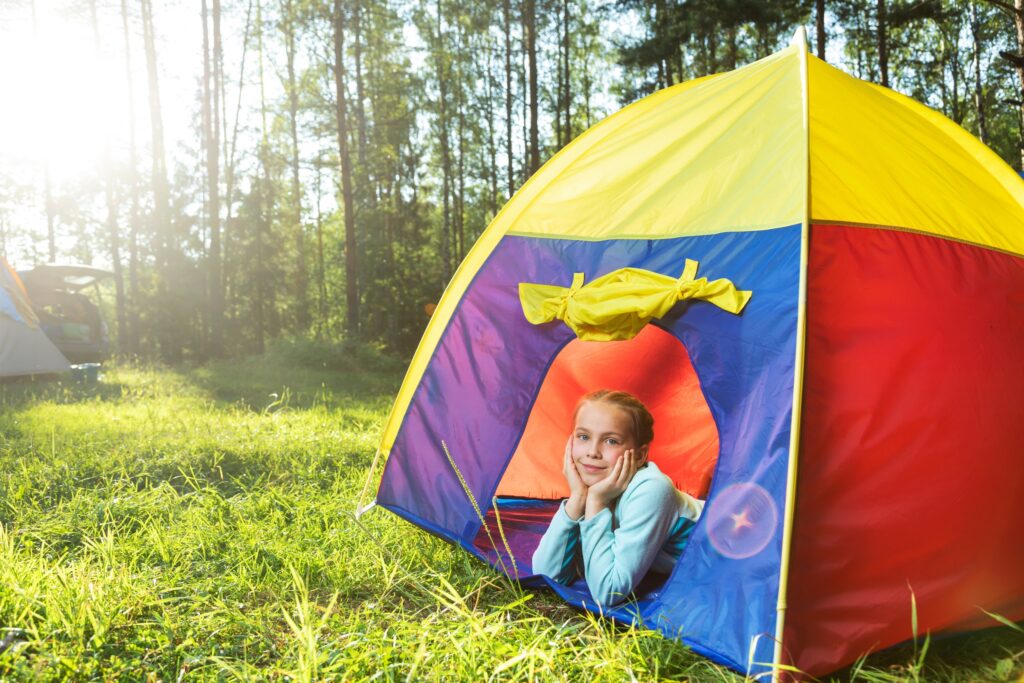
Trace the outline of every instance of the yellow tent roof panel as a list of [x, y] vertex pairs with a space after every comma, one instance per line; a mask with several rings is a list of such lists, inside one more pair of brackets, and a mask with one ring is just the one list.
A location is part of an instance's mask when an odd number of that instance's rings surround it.
[[812, 57], [808, 65], [809, 78], [811, 219], [815, 222], [838, 222], [910, 229], [1019, 254], [1024, 253], [1024, 182], [998, 156], [970, 134], [939, 113], [889, 89], [861, 81]]
[[541, 169], [495, 222], [500, 230], [517, 234], [581, 239], [656, 238], [780, 227], [801, 222], [805, 200], [801, 181], [805, 159], [799, 64], [795, 46], [740, 70], [671, 87], [637, 102], [588, 130]]

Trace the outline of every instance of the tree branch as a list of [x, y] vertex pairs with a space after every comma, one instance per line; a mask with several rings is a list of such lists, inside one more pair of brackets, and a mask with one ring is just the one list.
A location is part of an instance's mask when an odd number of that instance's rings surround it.
[[1004, 10], [1012, 14], [1017, 14], [1018, 12], [1017, 8], [1013, 5], [1003, 1], [1004, 0], [982, 0], [982, 1], [999, 8]]

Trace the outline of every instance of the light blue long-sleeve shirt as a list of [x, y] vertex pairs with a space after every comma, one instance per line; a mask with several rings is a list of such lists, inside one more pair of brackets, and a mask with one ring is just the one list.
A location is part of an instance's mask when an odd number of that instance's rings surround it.
[[590, 519], [572, 520], [565, 511], [565, 501], [560, 505], [532, 558], [533, 573], [546, 575], [558, 582], [568, 585], [579, 576], [576, 559], [582, 557], [583, 573], [594, 600], [604, 607], [625, 601], [649, 570], [669, 574], [682, 551], [703, 508], [704, 502], [676, 489], [671, 480], [653, 464], [649, 462], [637, 471], [627, 488], [615, 503]]

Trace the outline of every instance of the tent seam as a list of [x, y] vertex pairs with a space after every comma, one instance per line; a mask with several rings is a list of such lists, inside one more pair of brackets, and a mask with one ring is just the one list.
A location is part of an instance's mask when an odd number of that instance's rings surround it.
[[825, 227], [832, 226], [894, 231], [925, 236], [966, 245], [1018, 258], [1024, 258], [1024, 253], [1019, 253], [1002, 248], [946, 235], [942, 235], [925, 230], [900, 226], [837, 220], [812, 218], [810, 222], [817, 227]]

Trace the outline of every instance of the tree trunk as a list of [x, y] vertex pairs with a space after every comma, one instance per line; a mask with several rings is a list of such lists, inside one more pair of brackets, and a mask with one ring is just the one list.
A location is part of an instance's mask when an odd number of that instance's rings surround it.
[[345, 86], [344, 47], [344, 17], [342, 0], [334, 0], [333, 35], [335, 64], [334, 69], [336, 96], [336, 115], [339, 155], [341, 170], [345, 235], [346, 273], [346, 331], [350, 339], [357, 339], [359, 335], [359, 295], [357, 271], [357, 260], [351, 161], [348, 142], [347, 105]]
[[816, 45], [818, 58], [825, 61], [826, 41], [827, 37], [825, 23], [825, 0], [816, 0], [815, 5], [816, 31]]
[[718, 59], [717, 26], [712, 26], [709, 31], [708, 36], [708, 47], [709, 63], [708, 74], [715, 73], [718, 69], [719, 64]]
[[[863, 46], [862, 48], [863, 41], [858, 40], [856, 52], [857, 54], [856, 61], [857, 65], [856, 70], [856, 76], [865, 81], [865, 67], [867, 60]], [[866, 20], [865, 13], [858, 11], [855, 14], [856, 35], [861, 36], [866, 36], [868, 30], [866, 24]]]
[[[117, 330], [116, 337], [119, 351], [122, 347], [122, 339], [127, 326], [123, 267], [120, 250], [120, 232], [118, 222], [118, 209], [114, 193], [114, 175], [110, 163], [110, 137], [105, 131], [101, 153], [101, 167], [104, 178], [104, 192], [107, 215], [106, 219], [112, 265], [114, 271]], [[95, 0], [90, 0], [91, 15], [97, 60], [101, 58], [101, 40]]]
[[988, 136], [983, 88], [982, 84], [981, 69], [982, 40], [981, 33], [981, 24], [978, 12], [977, 2], [971, 2], [971, 26], [974, 54], [973, 62], [975, 86], [975, 102], [976, 106], [979, 138], [983, 143], [988, 144]]
[[170, 219], [170, 198], [165, 156], [164, 138], [151, 0], [141, 0], [144, 39], [148, 77], [152, 148], [152, 176], [151, 180], [154, 200], [152, 229], [154, 238], [157, 268], [157, 335], [162, 355], [171, 362], [175, 362], [181, 358], [181, 348], [176, 342], [177, 337], [176, 324], [169, 306], [168, 280], [171, 256]]
[[656, 41], [658, 56], [655, 58], [661, 87], [667, 88], [673, 84], [672, 66], [667, 54], [664, 50], [664, 46], [669, 39], [663, 27], [668, 21], [665, 0], [657, 0], [654, 4], [652, 10], [654, 14], [651, 31]]
[[214, 62], [216, 49], [211, 50], [208, 24], [209, 20], [207, 2], [202, 0], [201, 9], [203, 32], [203, 98], [202, 109], [203, 141], [206, 153], [207, 199], [207, 214], [210, 237], [207, 276], [208, 302], [208, 314], [211, 333], [209, 350], [211, 355], [218, 356], [222, 354], [222, 328], [220, 322], [222, 310], [218, 310], [215, 300], [220, 278], [216, 264], [219, 259], [219, 213], [220, 209], [219, 194], [219, 94], [216, 82]]
[[[223, 132], [224, 136], [225, 220], [222, 241], [223, 248], [221, 257], [222, 275], [220, 286], [222, 301], [227, 302], [232, 300], [230, 269], [232, 262], [230, 231], [233, 221], [233, 213], [235, 197], [235, 163], [238, 135], [240, 126], [243, 95], [249, 40], [253, 26], [253, 10], [254, 0], [248, 0], [243, 37], [241, 43], [241, 56], [240, 60], [235, 111], [230, 135], [228, 135], [226, 107], [226, 90], [222, 82], [222, 99], [225, 103], [224, 127]], [[228, 309], [225, 303], [225, 319], [229, 316]]]
[[562, 16], [560, 11], [556, 13], [555, 27], [558, 38], [557, 62], [555, 70], [556, 88], [556, 94], [554, 101], [555, 150], [561, 149], [564, 145], [563, 136], [563, 118], [562, 114], [564, 103], [563, 59], [564, 55], [562, 47]]
[[458, 183], [457, 191], [455, 223], [455, 250], [456, 256], [453, 266], [457, 266], [461, 261], [464, 255], [465, 187], [465, 88], [463, 69], [464, 60], [467, 53], [461, 21], [458, 30], [459, 46], [458, 70], [456, 76], [457, 96], [456, 101], [458, 153], [457, 177]]
[[49, 165], [49, 159], [44, 159], [44, 167], [43, 171], [44, 179], [44, 203], [47, 225], [48, 262], [53, 263], [57, 261], [56, 239], [55, 232], [55, 203], [53, 197], [52, 183]]
[[521, 86], [520, 111], [522, 149], [522, 161], [520, 183], [524, 183], [530, 177], [530, 113], [529, 90], [529, 61], [526, 48], [526, 40], [527, 30], [525, 24], [525, 15], [523, 11], [523, 4], [526, 0], [521, 0], [520, 9], [521, 29], [522, 33], [519, 69], [519, 79]]
[[[355, 112], [357, 117], [358, 133], [358, 160], [361, 170], [361, 175], [365, 175], [367, 171], [367, 119], [365, 111], [365, 101], [364, 82], [362, 64], [362, 17], [361, 0], [355, 0], [353, 15], [353, 38], [356, 92], [356, 103]], [[371, 202], [373, 198], [371, 194]]]
[[315, 187], [316, 207], [316, 222], [315, 226], [317, 243], [317, 279], [319, 300], [318, 305], [318, 320], [316, 326], [316, 337], [320, 339], [327, 322], [327, 295], [325, 271], [323, 228], [321, 201], [322, 163], [318, 157], [316, 167]]
[[731, 25], [728, 30], [727, 34], [728, 40], [727, 61], [726, 68], [731, 71], [736, 68], [738, 60], [738, 31], [736, 25]]
[[487, 141], [488, 161], [488, 178], [490, 182], [490, 189], [487, 203], [489, 218], [493, 218], [497, 211], [498, 185], [498, 175], [497, 152], [494, 99], [496, 91], [494, 73], [493, 48], [487, 47], [486, 78], [487, 87], [486, 94]]
[[[384, 213], [384, 221], [386, 245], [385, 260], [388, 273], [394, 276], [396, 272], [395, 261], [395, 245], [398, 239], [394, 233], [393, 227], [397, 213], [396, 197], [398, 193], [394, 191], [394, 184], [393, 179], [389, 184], [386, 196], [387, 208]], [[395, 287], [387, 287], [387, 339], [392, 340], [398, 339], [398, 320], [399, 312], [402, 307], [396, 297]]]
[[939, 89], [942, 112], [945, 116], [952, 118], [952, 111], [946, 78], [946, 71], [947, 55], [945, 35], [941, 33], [941, 26], [940, 28], [940, 42], [938, 52], [938, 59], [940, 67], [941, 78], [939, 80]]
[[536, 13], [535, 0], [524, 0], [524, 23], [526, 35], [526, 46], [529, 74], [529, 162], [527, 175], [532, 176], [540, 167], [538, 117], [539, 116], [538, 87], [537, 49], [536, 40]]
[[211, 199], [210, 213], [210, 232], [208, 285], [210, 294], [210, 353], [216, 357], [224, 354], [224, 318], [225, 306], [222, 282], [222, 228], [220, 218], [221, 203], [220, 188], [221, 121], [224, 117], [223, 82], [223, 47], [221, 29], [221, 0], [212, 0], [212, 25], [213, 31], [211, 92], [212, 96], [212, 115], [211, 126], [212, 144], [208, 154], [209, 195]]
[[129, 20], [127, 12], [127, 0], [121, 0], [121, 12], [124, 46], [126, 87], [129, 129], [129, 155], [128, 172], [131, 189], [131, 203], [129, 223], [128, 299], [130, 303], [130, 311], [122, 340], [122, 351], [134, 354], [139, 353], [139, 313], [138, 232], [140, 208], [140, 199], [138, 171], [136, 124], [134, 101], [134, 83], [132, 69]]
[[[43, 162], [44, 194], [44, 208], [47, 224], [47, 245], [48, 261], [52, 263], [57, 261], [56, 248], [54, 204], [52, 193], [52, 187], [49, 163], [49, 155], [45, 155]], [[35, 0], [31, 0], [32, 29], [36, 45], [41, 43]]]
[[267, 275], [265, 264], [264, 243], [266, 230], [270, 225], [269, 216], [269, 184], [268, 163], [269, 147], [267, 131], [267, 109], [265, 92], [262, 0], [256, 0], [256, 10], [257, 52], [261, 131], [258, 153], [257, 188], [258, 192], [258, 217], [256, 221], [255, 252], [253, 311], [254, 316], [256, 351], [261, 354], [265, 351], [265, 340], [267, 325], [268, 298]]
[[574, 138], [571, 114], [572, 93], [571, 84], [571, 66], [570, 61], [571, 55], [569, 0], [563, 0], [563, 41], [564, 59], [563, 63], [565, 96], [564, 107], [565, 118], [564, 131], [564, 143], [568, 144]]
[[300, 174], [299, 145], [297, 117], [299, 89], [296, 76], [295, 61], [296, 51], [295, 8], [293, 0], [285, 0], [283, 8], [287, 77], [287, 93], [289, 116], [289, 129], [291, 140], [290, 158], [291, 174], [291, 207], [290, 215], [296, 253], [296, 272], [294, 281], [297, 329], [301, 333], [305, 333], [309, 326], [308, 277], [307, 273], [305, 235], [302, 220], [302, 192]]
[[942, 59], [950, 64], [950, 70], [952, 89], [952, 100], [950, 112], [950, 118], [959, 125], [962, 123], [963, 117], [960, 104], [959, 96], [960, 74], [958, 67], [958, 54], [957, 45], [948, 40], [943, 33], [942, 42]]
[[[1015, 62], [1020, 86], [1018, 93], [1018, 99], [1020, 103], [1018, 109], [1018, 143], [1021, 160], [1021, 169], [1024, 169], [1024, 63], [1019, 60]], [[1024, 0], [1014, 0], [1014, 20], [1016, 33], [1017, 55], [1024, 55]]]
[[700, 72], [695, 74], [698, 77], [706, 75], [710, 73], [710, 60], [708, 56], [706, 34], [701, 26], [696, 36], [698, 48], [698, 55], [701, 65]]
[[888, 59], [887, 12], [886, 0], [877, 0], [876, 21], [877, 43], [880, 83], [885, 87], [889, 87]]
[[450, 145], [447, 115], [447, 90], [446, 57], [443, 41], [442, 10], [442, 0], [436, 0], [436, 36], [435, 55], [439, 93], [439, 122], [442, 163], [443, 220], [440, 238], [440, 253], [442, 264], [442, 288], [446, 286], [452, 273], [451, 258], [451, 181]]
[[583, 67], [582, 84], [583, 92], [582, 94], [584, 106], [584, 123], [585, 129], [589, 129], [592, 125], [592, 108], [591, 104], [592, 96], [592, 81], [589, 72], [589, 65], [584, 63]]
[[512, 111], [513, 103], [512, 80], [512, 49], [510, 0], [504, 0], [503, 6], [505, 37], [505, 97], [506, 131], [507, 181], [508, 199], [515, 193], [514, 158], [512, 136], [513, 124]]

